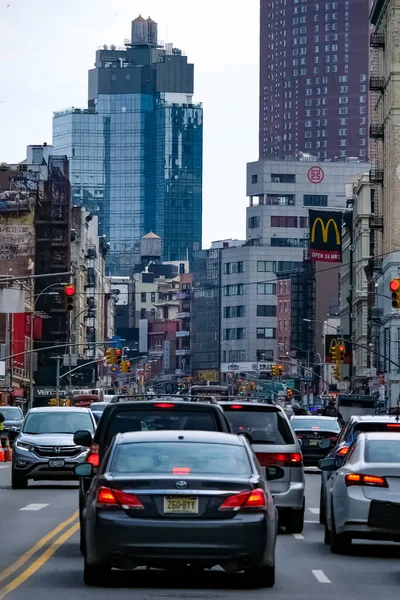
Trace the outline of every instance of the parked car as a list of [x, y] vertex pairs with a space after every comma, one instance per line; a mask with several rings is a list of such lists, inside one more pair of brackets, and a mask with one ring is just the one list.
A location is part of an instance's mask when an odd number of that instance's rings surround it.
[[336, 444], [342, 428], [337, 418], [318, 416], [293, 416], [290, 422], [296, 436], [301, 442], [304, 464], [308, 466], [316, 466], [321, 459], [325, 457], [328, 453]]
[[19, 407], [9, 406], [0, 406], [0, 413], [2, 413], [5, 419], [4, 423], [4, 427], [1, 433], [1, 437], [3, 440], [8, 437], [11, 445], [12, 445], [19, 432], [21, 428], [24, 417], [22, 411]]
[[[340, 465], [344, 458], [348, 452], [351, 445], [361, 432], [372, 432], [376, 431], [389, 432], [400, 432], [400, 423], [395, 416], [386, 415], [372, 416], [359, 416], [358, 415], [350, 418], [342, 430], [336, 445], [328, 453], [327, 458], [336, 458], [336, 465]], [[321, 475], [320, 506], [319, 519], [321, 524], [325, 524], [326, 508], [326, 489], [328, 480], [334, 470], [329, 471], [325, 468]]]
[[[100, 585], [107, 581], [112, 568], [131, 570], [141, 566], [180, 569], [187, 565], [202, 569], [220, 565], [229, 572], [244, 571], [251, 586], [272, 587], [275, 580], [275, 549], [278, 519], [273, 500], [250, 445], [244, 437], [213, 431], [157, 431], [117, 434], [94, 478], [82, 516], [83, 533], [85, 541], [84, 583], [88, 585]], [[93, 465], [87, 463], [76, 468], [77, 475], [92, 476]]]
[[87, 448], [74, 443], [73, 439], [75, 431], [85, 429], [93, 436], [96, 426], [95, 420], [89, 409], [85, 408], [65, 407], [42, 407], [29, 410], [22, 425], [21, 430], [14, 444], [11, 476], [13, 489], [26, 488], [29, 480], [76, 480], [74, 469], [76, 465], [86, 460]]
[[281, 524], [285, 526], [287, 533], [301, 533], [304, 525], [305, 489], [305, 478], [303, 468], [303, 461], [300, 443], [296, 436], [284, 411], [280, 406], [255, 402], [221, 402], [220, 404], [224, 410], [232, 428], [235, 433], [248, 433], [252, 439], [253, 449], [269, 483], [269, 486], [279, 513]]
[[341, 554], [348, 551], [353, 538], [380, 540], [389, 540], [400, 543], [400, 433], [374, 432], [376, 433], [361, 433], [352, 444], [342, 466], [338, 467], [334, 458], [323, 459], [320, 463], [321, 470], [334, 470], [328, 481], [326, 499], [325, 543], [330, 545], [332, 552]]
[[[149, 401], [111, 403], [105, 408], [94, 437], [90, 431], [79, 431], [74, 436], [75, 444], [89, 448], [86, 460], [93, 465], [95, 474], [97, 468], [116, 434], [125, 432], [175, 430], [187, 431], [192, 430], [198, 430], [230, 433], [231, 429], [228, 421], [220, 406], [206, 403], [191, 403], [179, 401]], [[80, 478], [79, 506], [80, 514], [82, 513], [86, 495], [89, 489], [92, 477]], [[83, 542], [81, 538], [81, 551], [84, 551]]]

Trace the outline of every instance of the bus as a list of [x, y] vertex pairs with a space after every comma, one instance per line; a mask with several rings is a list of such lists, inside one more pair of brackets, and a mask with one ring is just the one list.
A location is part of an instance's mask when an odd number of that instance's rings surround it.
[[212, 385], [195, 385], [190, 387], [189, 394], [190, 396], [201, 397], [212, 397], [229, 398], [229, 391], [228, 386]]

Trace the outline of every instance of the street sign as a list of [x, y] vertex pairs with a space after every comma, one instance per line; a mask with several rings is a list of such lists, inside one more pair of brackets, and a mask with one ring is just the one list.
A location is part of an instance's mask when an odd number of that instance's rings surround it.
[[74, 354], [68, 355], [70, 354], [64, 354], [63, 357], [63, 366], [66, 367], [70, 367], [68, 366], [75, 367], [76, 367], [78, 362], [78, 356]]

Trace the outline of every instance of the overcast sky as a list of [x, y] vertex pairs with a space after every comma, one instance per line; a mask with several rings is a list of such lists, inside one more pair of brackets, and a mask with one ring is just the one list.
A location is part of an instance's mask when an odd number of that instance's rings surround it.
[[259, 0], [202, 0], [198, 2], [182, 0], [0, 0], [0, 162], [16, 162], [25, 159], [25, 146], [52, 140], [52, 112], [70, 106], [81, 107], [87, 104], [87, 71], [93, 67], [96, 49], [104, 44], [122, 45], [125, 38], [130, 37], [130, 23], [140, 13], [146, 18], [150, 16], [159, 23], [159, 39], [182, 49], [195, 66], [195, 101], [202, 101], [204, 110], [204, 150], [203, 247], [209, 246], [210, 241], [226, 237], [243, 238], [245, 231], [245, 182], [246, 162], [257, 160], [258, 154]]

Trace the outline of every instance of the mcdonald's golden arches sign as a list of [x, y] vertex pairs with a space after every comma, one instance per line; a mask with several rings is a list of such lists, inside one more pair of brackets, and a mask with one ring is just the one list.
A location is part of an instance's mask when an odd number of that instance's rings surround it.
[[309, 258], [314, 261], [335, 262], [342, 262], [342, 257], [341, 230], [342, 226], [342, 213], [339, 211], [325, 211], [309, 210], [310, 232], [310, 243]]

